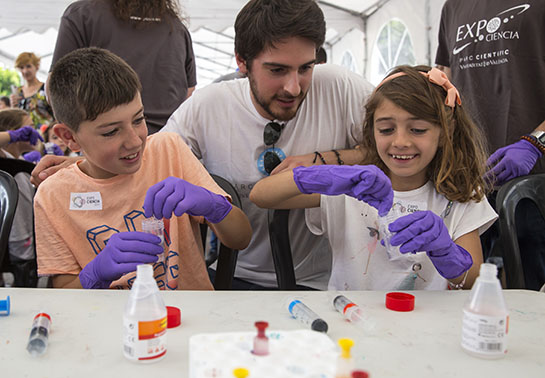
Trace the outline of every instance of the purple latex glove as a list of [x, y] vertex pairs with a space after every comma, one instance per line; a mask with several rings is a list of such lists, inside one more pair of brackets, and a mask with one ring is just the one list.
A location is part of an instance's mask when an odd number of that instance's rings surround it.
[[233, 207], [226, 197], [213, 193], [206, 189], [192, 184], [182, 179], [174, 177], [168, 177], [168, 178], [150, 187], [146, 194], [144, 205], [145, 216], [149, 218], [152, 214], [158, 219], [166, 218], [170, 219], [172, 215], [180, 216], [185, 213], [194, 216], [204, 216], [206, 220], [212, 223], [218, 223], [224, 219]]
[[88, 289], [102, 289], [109, 288], [112, 282], [118, 279], [124, 274], [135, 271], [138, 264], [151, 263], [157, 261], [157, 255], [163, 252], [163, 248], [159, 244], [161, 241], [159, 237], [155, 235], [146, 233], [133, 231], [134, 232], [124, 232], [113, 234], [102, 251], [90, 262], [83, 268], [79, 275], [79, 278], [83, 288]]
[[42, 157], [41, 153], [39, 151], [35, 150], [27, 153], [23, 154], [23, 159], [29, 162], [36, 163], [40, 161]]
[[15, 130], [9, 130], [7, 131], [11, 139], [10, 143], [13, 143], [21, 141], [28, 141], [32, 145], [36, 145], [38, 140], [44, 141], [42, 137], [32, 126], [25, 126]]
[[304, 194], [318, 193], [328, 195], [336, 195], [345, 194], [365, 202], [374, 207], [377, 208], [380, 216], [386, 215], [391, 208], [393, 203], [393, 192], [390, 180], [381, 169], [373, 165], [368, 165], [364, 166], [358, 165], [314, 165], [316, 166], [294, 168], [293, 173], [294, 180], [299, 190]]
[[397, 219], [389, 225], [389, 231], [397, 233], [391, 238], [390, 243], [395, 246], [400, 245], [400, 252], [405, 253], [425, 251], [441, 276], [448, 279], [456, 278], [472, 267], [473, 261], [471, 255], [463, 248], [454, 243], [449, 234], [446, 226], [441, 218], [431, 211], [418, 211]]
[[52, 154], [58, 156], [64, 156], [64, 152], [62, 150], [57, 144], [51, 142], [45, 144], [46, 146], [46, 154]]
[[527, 175], [534, 166], [538, 159], [543, 156], [539, 149], [529, 142], [525, 140], [520, 140], [512, 144], [501, 148], [495, 151], [487, 160], [487, 164], [490, 169], [486, 173], [484, 177], [488, 182], [495, 180], [495, 185], [501, 185], [510, 180], [520, 176]]

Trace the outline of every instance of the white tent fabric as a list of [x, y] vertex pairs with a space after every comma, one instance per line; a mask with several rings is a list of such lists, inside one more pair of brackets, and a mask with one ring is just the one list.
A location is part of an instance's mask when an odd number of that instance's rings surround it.
[[[329, 56], [329, 62], [344, 65], [374, 81], [381, 71], [372, 68], [378, 64], [375, 56], [377, 39], [383, 27], [392, 20], [399, 20], [406, 26], [414, 51], [415, 63], [431, 64], [435, 51], [437, 30], [441, 7], [445, 0], [317, 0], [325, 15], [328, 29], [325, 46]], [[55, 42], [58, 25], [65, 9], [72, 0], [0, 0], [0, 66], [13, 67], [14, 58], [22, 51], [32, 51], [41, 56], [42, 60], [40, 76], [44, 77], [48, 71]], [[196, 57], [199, 86], [205, 85], [219, 76], [235, 70], [236, 66], [233, 54], [233, 25], [237, 14], [248, 0], [181, 0], [181, 5], [192, 35]], [[382, 59], [382, 65], [394, 64], [396, 60]]]

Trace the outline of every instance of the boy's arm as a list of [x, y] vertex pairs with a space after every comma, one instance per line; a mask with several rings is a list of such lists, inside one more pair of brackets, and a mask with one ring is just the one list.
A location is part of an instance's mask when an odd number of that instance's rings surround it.
[[288, 170], [265, 178], [256, 183], [250, 194], [250, 200], [258, 206], [262, 208], [279, 209], [312, 208], [311, 207], [320, 207], [320, 194], [302, 194], [295, 183], [292, 170]]
[[221, 243], [230, 248], [240, 250], [245, 249], [248, 245], [251, 239], [252, 234], [252, 230], [248, 219], [241, 209], [233, 205], [231, 210], [223, 220], [215, 224], [208, 222], [209, 225], [217, 236]]

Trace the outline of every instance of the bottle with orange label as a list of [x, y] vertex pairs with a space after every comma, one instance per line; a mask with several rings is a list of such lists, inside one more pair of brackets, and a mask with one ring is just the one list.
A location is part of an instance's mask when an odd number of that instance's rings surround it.
[[131, 290], [128, 302], [125, 308], [123, 319], [123, 351], [126, 358], [132, 361], [143, 362], [154, 362], [163, 358], [166, 353], [166, 349], [167, 311], [156, 282], [153, 276], [153, 267], [148, 264], [137, 265], [137, 275]]

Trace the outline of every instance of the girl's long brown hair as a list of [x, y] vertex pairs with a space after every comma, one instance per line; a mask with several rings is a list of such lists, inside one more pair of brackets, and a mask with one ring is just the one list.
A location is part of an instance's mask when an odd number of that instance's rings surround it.
[[469, 117], [463, 107], [457, 104], [454, 109], [445, 104], [446, 92], [441, 86], [431, 83], [428, 78], [419, 72], [429, 72], [430, 66], [400, 66], [393, 69], [388, 76], [398, 72], [406, 74], [385, 82], [376, 89], [366, 104], [366, 114], [364, 124], [362, 148], [367, 152], [364, 164], [374, 164], [388, 173], [388, 169], [379, 157], [374, 137], [374, 114], [379, 105], [386, 99], [418, 118], [439, 126], [441, 131], [438, 149], [435, 156], [428, 166], [428, 178], [432, 181], [437, 192], [443, 195], [449, 200], [463, 203], [471, 200], [480, 201], [489, 189], [483, 178], [485, 172], [487, 155], [483, 140], [483, 134]]

